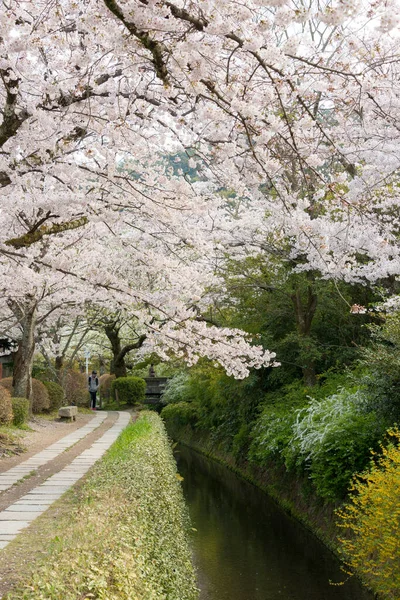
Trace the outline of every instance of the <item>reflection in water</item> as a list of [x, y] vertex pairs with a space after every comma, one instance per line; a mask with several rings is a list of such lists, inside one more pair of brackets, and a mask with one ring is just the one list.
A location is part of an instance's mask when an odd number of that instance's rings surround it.
[[334, 556], [315, 537], [296, 521], [284, 513], [267, 495], [222, 466], [183, 446], [179, 446], [176, 455], [179, 471], [183, 478], [183, 487], [193, 526], [197, 530], [193, 535], [193, 544], [201, 591], [201, 600], [371, 600], [371, 596], [353, 579], [338, 587], [330, 585], [329, 581], [342, 581], [344, 576]]

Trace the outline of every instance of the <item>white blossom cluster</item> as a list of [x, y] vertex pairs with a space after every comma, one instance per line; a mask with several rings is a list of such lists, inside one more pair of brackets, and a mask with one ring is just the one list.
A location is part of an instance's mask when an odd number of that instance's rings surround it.
[[226, 257], [245, 256], [261, 251], [330, 278], [367, 282], [400, 275], [399, 233], [400, 104], [398, 0], [324, 0], [301, 10], [293, 0], [235, 2], [231, 0], [147, 0], [60, 0], [52, 5], [46, 1], [10, 0], [0, 11], [0, 276], [2, 329], [24, 338], [30, 328], [69, 311], [84, 311], [89, 303], [110, 310], [130, 310], [148, 336], [145, 347], [166, 359], [174, 352], [192, 364], [202, 355], [219, 362], [235, 377], [245, 377], [250, 369], [274, 364], [274, 355], [251, 343], [242, 332], [218, 328], [199, 319], [213, 300], [211, 290], [223, 289], [217, 270]]

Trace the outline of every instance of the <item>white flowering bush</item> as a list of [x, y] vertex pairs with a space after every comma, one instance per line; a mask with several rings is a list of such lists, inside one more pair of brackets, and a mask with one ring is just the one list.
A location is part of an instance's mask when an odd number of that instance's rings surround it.
[[86, 482], [74, 512], [63, 522], [46, 559], [35, 571], [24, 589], [10, 594], [8, 600], [75, 600], [79, 598], [95, 598], [99, 600], [197, 600], [198, 594], [187, 536], [189, 521], [176, 471], [176, 466], [162, 421], [156, 413], [144, 412], [136, 423], [128, 426]]
[[385, 428], [385, 424], [376, 413], [366, 410], [367, 403], [362, 390], [351, 392], [343, 388], [340, 392], [319, 401], [312, 398], [306, 407], [297, 411], [296, 419], [292, 427], [292, 438], [284, 453], [288, 467], [301, 466], [308, 470], [318, 493], [321, 497], [334, 500], [345, 496], [352, 476], [355, 472], [363, 471], [370, 459], [370, 449], [376, 448]]
[[271, 460], [280, 461], [283, 452], [292, 437], [292, 428], [295, 416], [292, 406], [281, 405], [283, 406], [266, 406], [260, 416], [257, 420], [252, 432], [253, 439], [249, 451], [249, 458], [254, 461], [262, 465], [267, 463]]
[[167, 384], [163, 393], [162, 400], [164, 404], [183, 402], [187, 402], [192, 400], [190, 386], [190, 378], [188, 373], [184, 371], [181, 371], [168, 380]]

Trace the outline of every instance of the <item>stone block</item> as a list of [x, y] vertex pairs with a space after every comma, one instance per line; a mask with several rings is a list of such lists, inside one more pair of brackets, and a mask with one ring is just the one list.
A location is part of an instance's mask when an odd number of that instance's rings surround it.
[[59, 408], [58, 415], [59, 413], [59, 417], [69, 418], [72, 420], [76, 420], [76, 416], [78, 412], [78, 410], [76, 406], [66, 406], [68, 407], [63, 407]]

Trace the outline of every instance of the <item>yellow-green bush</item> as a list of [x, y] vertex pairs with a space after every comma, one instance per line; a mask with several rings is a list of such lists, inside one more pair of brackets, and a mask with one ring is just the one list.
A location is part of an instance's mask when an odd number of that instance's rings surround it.
[[111, 381], [111, 397], [118, 405], [122, 405], [126, 404], [131, 405], [137, 404], [143, 402], [145, 398], [146, 382], [142, 378], [130, 376], [131, 377], [120, 377]]
[[11, 402], [12, 400], [13, 420], [13, 424], [18, 427], [19, 427], [28, 421], [29, 415], [29, 400], [25, 398], [12, 397]]
[[11, 396], [10, 392], [4, 387], [0, 384], [0, 424], [5, 425], [10, 424], [13, 420], [13, 414]]
[[198, 405], [195, 403], [183, 402], [179, 402], [174, 404], [169, 404], [163, 408], [161, 415], [164, 420], [169, 423], [175, 426], [184, 426], [188, 424], [194, 426], [198, 419]]
[[388, 431], [392, 442], [386, 447], [381, 446], [381, 453], [371, 465], [370, 470], [354, 479], [349, 502], [337, 513], [339, 518], [338, 526], [344, 529], [344, 533], [339, 540], [343, 556], [351, 571], [357, 572], [365, 582], [375, 590], [381, 597], [395, 600], [400, 598], [400, 548], [399, 541], [400, 517], [400, 431], [396, 429]]
[[62, 406], [64, 398], [64, 391], [62, 387], [58, 383], [51, 381], [42, 381], [48, 391], [50, 404], [49, 411], [56, 410]]

